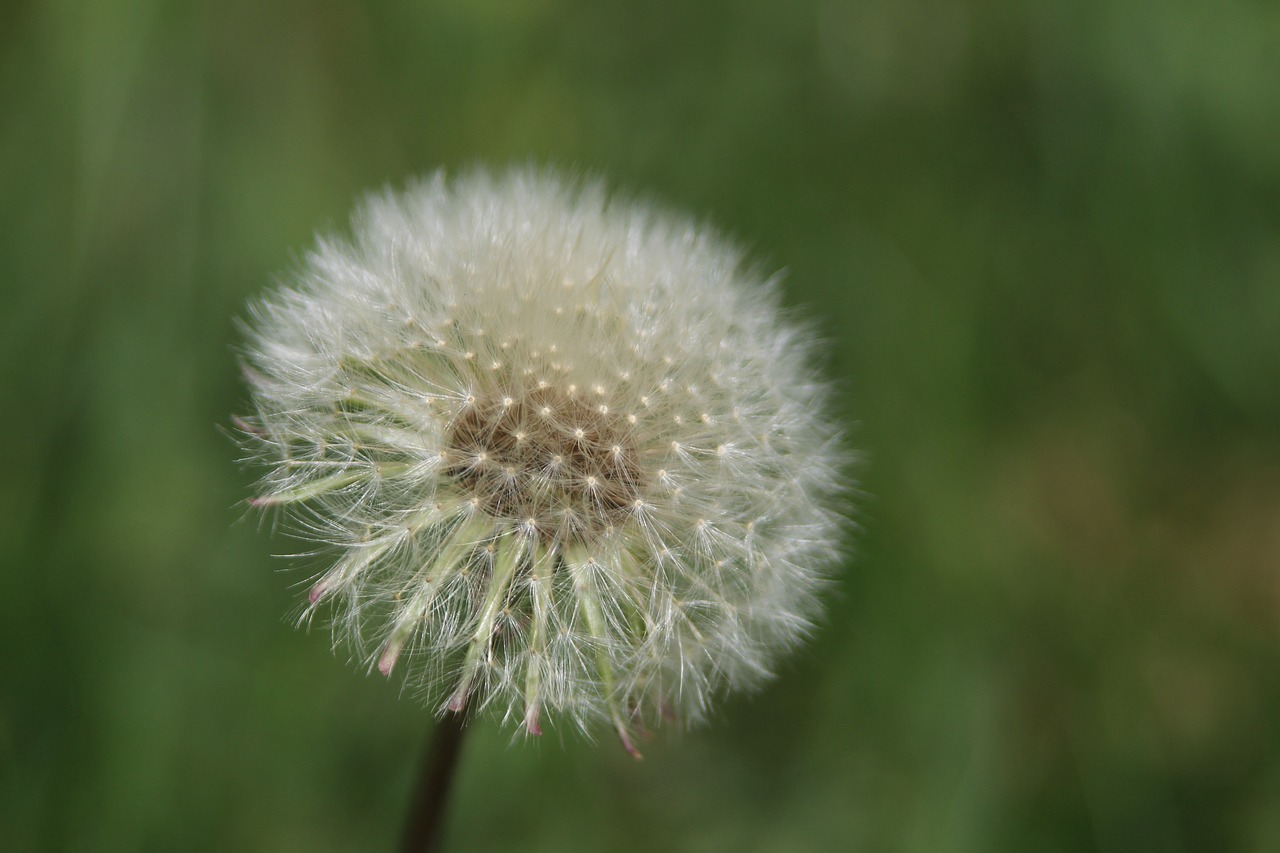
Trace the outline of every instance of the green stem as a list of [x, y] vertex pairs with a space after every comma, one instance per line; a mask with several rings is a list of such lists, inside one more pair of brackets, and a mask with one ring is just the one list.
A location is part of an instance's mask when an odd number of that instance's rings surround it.
[[541, 735], [539, 720], [541, 702], [540, 697], [542, 670], [545, 663], [547, 625], [552, 606], [552, 585], [555, 553], [540, 542], [535, 548], [532, 572], [532, 625], [530, 649], [525, 688], [525, 723], [527, 732], [532, 735]]
[[490, 539], [493, 527], [485, 520], [473, 520], [458, 525], [443, 541], [436, 555], [424, 573], [415, 576], [409, 592], [410, 600], [400, 611], [402, 616], [394, 627], [378, 661], [378, 669], [384, 675], [389, 676], [403, 648], [426, 617], [433, 601], [446, 580], [455, 572], [469, 563], [478, 544]]
[[481, 662], [481, 656], [491, 650], [492, 636], [495, 621], [506, 600], [507, 588], [523, 556], [524, 544], [511, 535], [499, 535], [494, 542], [493, 571], [481, 610], [481, 615], [464, 660], [460, 682], [449, 703], [449, 710], [458, 711], [465, 705], [475, 673]]
[[[615, 728], [625, 750], [637, 760], [643, 757], [631, 740], [630, 733], [622, 715], [615, 686], [612, 664], [610, 657], [604, 617], [599, 601], [583, 570], [574, 570], [574, 581], [589, 631], [597, 646], [597, 663], [601, 678], [604, 696]], [[587, 557], [583, 564], [588, 565], [594, 564], [592, 558]]]

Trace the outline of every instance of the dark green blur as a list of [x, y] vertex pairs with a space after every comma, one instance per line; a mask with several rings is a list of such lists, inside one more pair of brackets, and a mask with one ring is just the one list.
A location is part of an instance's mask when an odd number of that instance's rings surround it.
[[1267, 851], [1280, 849], [1280, 12], [1275, 3], [874, 0], [859, 2], [192, 2], [17, 2], [0, 4], [0, 642], [0, 846], [6, 850], [371, 851], [392, 849], [431, 716], [399, 688], [330, 655], [327, 632], [291, 629], [307, 574], [270, 555], [298, 547], [243, 507], [253, 483], [225, 429], [244, 401], [234, 350], [241, 307], [306, 248], [316, 229], [340, 226], [360, 193], [439, 167], [536, 162], [605, 174], [617, 185], [720, 223], [769, 268], [786, 268], [785, 296], [827, 336], [852, 444], [862, 451], [859, 535], [822, 627], [761, 694], [725, 700], [711, 725], [681, 736], [659, 731], [635, 765], [604, 730], [595, 745], [562, 728], [526, 743], [490, 719], [473, 728], [454, 795], [448, 849], [468, 851]]

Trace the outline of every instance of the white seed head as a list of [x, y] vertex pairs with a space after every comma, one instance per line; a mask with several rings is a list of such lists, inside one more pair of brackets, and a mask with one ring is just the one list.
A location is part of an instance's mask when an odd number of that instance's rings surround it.
[[702, 227], [608, 196], [600, 185], [567, 183], [545, 173], [518, 171], [495, 177], [479, 171], [449, 182], [440, 174], [405, 191], [372, 197], [355, 213], [351, 238], [323, 237], [288, 284], [254, 305], [246, 359], [255, 415], [238, 421], [246, 444], [269, 469], [254, 505], [290, 507], [304, 535], [333, 547], [336, 557], [312, 587], [307, 615], [328, 606], [338, 637], [385, 674], [402, 665], [440, 708], [496, 711], [535, 734], [546, 719], [570, 719], [585, 729], [607, 720], [631, 751], [635, 728], [672, 715], [699, 721], [717, 693], [759, 684], [778, 655], [802, 636], [817, 612], [816, 592], [837, 558], [845, 462], [823, 382], [813, 372], [806, 334], [781, 316], [774, 289], [743, 266], [741, 252]]

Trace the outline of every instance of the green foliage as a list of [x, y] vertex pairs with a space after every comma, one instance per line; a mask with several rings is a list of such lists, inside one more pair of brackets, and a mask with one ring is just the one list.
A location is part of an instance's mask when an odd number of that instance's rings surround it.
[[512, 748], [497, 726], [478, 726], [468, 743], [448, 837], [452, 850], [1276, 850], [1280, 841], [1280, 345], [1279, 10], [1265, 3], [947, 3], [937, 0], [798, 3], [342, 2], [45, 2], [0, 9], [0, 368], [3, 376], [0, 629], [0, 835], [7, 849], [373, 850], [393, 845], [429, 716], [390, 685], [332, 661], [323, 632], [295, 633], [285, 619], [305, 574], [279, 573], [242, 502], [252, 480], [220, 426], [245, 405], [234, 350], [241, 307], [367, 188], [443, 167], [533, 161], [583, 168], [729, 227], [767, 267], [786, 266], [785, 293], [829, 335], [856, 446], [866, 450], [858, 548], [817, 637], [762, 694], [727, 701], [711, 725], [678, 738], [658, 734], [638, 767], [611, 741], [592, 746], [556, 732]]

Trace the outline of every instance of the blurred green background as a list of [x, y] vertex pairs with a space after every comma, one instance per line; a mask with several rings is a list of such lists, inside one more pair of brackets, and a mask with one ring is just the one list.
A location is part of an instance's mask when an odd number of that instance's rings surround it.
[[680, 736], [660, 732], [635, 765], [606, 733], [593, 745], [564, 730], [526, 744], [487, 720], [469, 738], [448, 828], [449, 849], [771, 851], [1280, 850], [1280, 42], [1280, 6], [1270, 2], [863, 0], [859, 2], [190, 2], [10, 2], [0, 7], [0, 333], [4, 403], [0, 489], [0, 837], [6, 850], [376, 850], [392, 848], [431, 716], [389, 684], [331, 657], [325, 631], [295, 632], [288, 621], [306, 575], [269, 556], [293, 547], [244, 511], [253, 478], [220, 428], [242, 405], [234, 317], [325, 228], [340, 226], [361, 192], [444, 166], [538, 162], [586, 169], [725, 226], [767, 266], [786, 268], [786, 298], [821, 323], [862, 467], [861, 534], [821, 632], [761, 694], [725, 700], [711, 726]]

